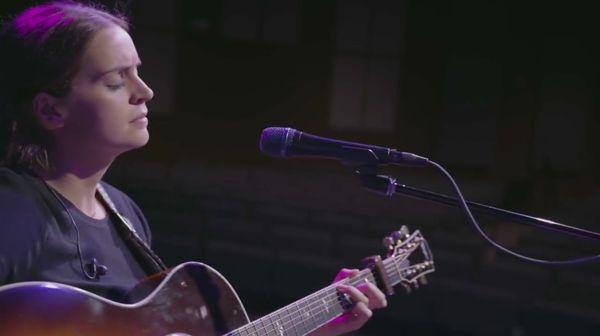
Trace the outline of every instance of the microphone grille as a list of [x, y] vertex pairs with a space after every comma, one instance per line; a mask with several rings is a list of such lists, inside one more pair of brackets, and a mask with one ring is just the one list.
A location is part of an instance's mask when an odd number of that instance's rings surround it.
[[260, 137], [259, 146], [261, 152], [273, 157], [287, 157], [286, 156], [290, 132], [294, 130], [290, 128], [278, 127], [268, 127], [263, 130]]

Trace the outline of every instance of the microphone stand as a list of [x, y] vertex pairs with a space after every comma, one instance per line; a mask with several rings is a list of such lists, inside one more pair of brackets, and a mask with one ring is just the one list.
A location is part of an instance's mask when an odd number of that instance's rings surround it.
[[[418, 199], [430, 201], [440, 204], [457, 208], [460, 207], [459, 202], [456, 198], [442, 194], [397, 183], [395, 178], [383, 175], [376, 175], [374, 166], [362, 166], [355, 171], [361, 180], [365, 188], [371, 191], [391, 197], [397, 193], [403, 194]], [[468, 207], [474, 212], [518, 223], [550, 230], [569, 235], [591, 239], [600, 240], [600, 233], [595, 232], [559, 223], [546, 219], [531, 216], [479, 203], [467, 201]]]
[[[371, 191], [390, 197], [396, 193], [400, 193], [415, 198], [434, 202], [440, 204], [457, 208], [461, 207], [458, 199], [450, 196], [408, 186], [403, 184], [397, 183], [395, 178], [377, 174], [379, 159], [374, 152], [369, 149], [351, 146], [343, 146], [341, 152], [346, 159], [342, 163], [346, 166], [352, 168], [361, 180], [365, 188]], [[544, 229], [558, 232], [563, 234], [600, 241], [600, 233], [558, 223], [547, 219], [535, 217], [528, 215], [474, 202], [466, 201], [468, 208], [474, 212], [501, 219], [530, 226], [535, 226]]]

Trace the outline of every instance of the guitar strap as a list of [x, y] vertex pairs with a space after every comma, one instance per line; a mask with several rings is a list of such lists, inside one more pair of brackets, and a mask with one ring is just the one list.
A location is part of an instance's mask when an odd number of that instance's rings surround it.
[[133, 226], [128, 220], [128, 219], [120, 214], [106, 191], [101, 184], [97, 184], [97, 189], [101, 200], [108, 209], [118, 230], [133, 254], [135, 258], [140, 264], [146, 273], [150, 275], [164, 271], [168, 268], [164, 263], [158, 256], [138, 234]]

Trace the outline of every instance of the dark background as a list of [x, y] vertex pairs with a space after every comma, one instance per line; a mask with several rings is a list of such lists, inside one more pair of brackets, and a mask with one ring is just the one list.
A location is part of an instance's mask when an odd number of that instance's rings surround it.
[[[155, 250], [171, 265], [197, 259], [218, 268], [234, 284], [252, 316], [268, 313], [329, 283], [339, 268], [357, 266], [363, 257], [381, 252], [380, 239], [403, 224], [423, 232], [434, 253], [437, 268], [428, 285], [409, 295], [398, 294], [357, 335], [410, 334], [423, 335], [596, 335], [600, 330], [600, 269], [597, 263], [567, 267], [548, 267], [525, 262], [495, 251], [469, 226], [458, 211], [400, 196], [389, 199], [364, 191], [349, 171], [335, 162], [315, 160], [275, 160], [260, 155], [257, 146], [259, 133], [266, 126], [289, 126], [319, 135], [392, 147], [425, 155], [450, 169], [469, 199], [599, 231], [597, 208], [600, 203], [599, 98], [599, 23], [593, 2], [377, 0], [211, 0], [141, 1], [101, 1], [109, 8], [117, 7], [129, 14], [133, 24], [132, 34], [144, 63], [142, 75], [157, 94], [150, 107], [151, 144], [118, 159], [107, 179], [130, 194], [140, 205], [153, 226]], [[535, 257], [559, 259], [598, 254], [600, 244], [480, 217], [487, 232], [504, 245]], [[394, 167], [384, 169], [403, 183], [449, 194], [447, 183], [436, 171]], [[33, 2], [1, 1], [1, 15], [17, 12]]]

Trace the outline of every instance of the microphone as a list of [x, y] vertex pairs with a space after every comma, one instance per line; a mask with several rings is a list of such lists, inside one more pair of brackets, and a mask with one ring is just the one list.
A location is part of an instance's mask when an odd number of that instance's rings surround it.
[[396, 164], [397, 165], [422, 167], [429, 165], [429, 159], [410, 153], [398, 151], [395, 149], [365, 144], [351, 142], [327, 138], [313, 135], [290, 128], [278, 127], [268, 127], [263, 130], [259, 142], [260, 151], [272, 157], [284, 158], [299, 157], [311, 157], [341, 160], [344, 164], [358, 165]]

